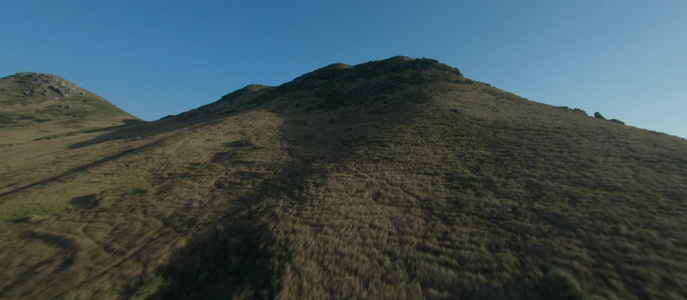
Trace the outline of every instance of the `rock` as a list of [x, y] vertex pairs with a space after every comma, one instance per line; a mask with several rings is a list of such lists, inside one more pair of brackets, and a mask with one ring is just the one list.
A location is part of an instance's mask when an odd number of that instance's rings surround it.
[[594, 115], [594, 117], [600, 119], [604, 119], [605, 121], [605, 117], [603, 117], [603, 115], [599, 112], [595, 112]]
[[579, 108], [570, 108], [567, 106], [561, 106], [561, 108], [567, 109], [572, 111], [578, 113], [582, 114], [587, 115], [586, 111], [583, 110]]

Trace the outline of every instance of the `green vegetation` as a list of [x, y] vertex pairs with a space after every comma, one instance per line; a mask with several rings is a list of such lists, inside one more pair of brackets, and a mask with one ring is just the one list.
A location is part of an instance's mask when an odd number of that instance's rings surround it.
[[[154, 122], [95, 130], [59, 128], [60, 123], [47, 123], [54, 131], [30, 134], [0, 147], [0, 248], [0, 299], [49, 298], [78, 299], [104, 298], [357, 299], [674, 299], [687, 298], [686, 259], [687, 140], [595, 119], [577, 111], [535, 103], [464, 77], [457, 70], [434, 61], [397, 58], [355, 66], [331, 65], [278, 87], [249, 86], [204, 107]], [[8, 131], [19, 136], [23, 127]]]
[[589, 298], [587, 294], [583, 291], [574, 277], [570, 274], [559, 269], [553, 269], [546, 273], [543, 281], [545, 292], [548, 299], [575, 300], [584, 300]]

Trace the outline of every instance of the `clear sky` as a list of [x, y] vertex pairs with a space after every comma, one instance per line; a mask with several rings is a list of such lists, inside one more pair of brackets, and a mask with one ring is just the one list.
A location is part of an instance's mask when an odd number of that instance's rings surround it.
[[460, 69], [466, 77], [484, 82], [534, 101], [560, 106], [579, 107], [590, 113], [599, 111], [608, 118], [617, 118], [632, 126], [687, 137], [687, 0], [520, 1], [398, 1], [351, 0], [343, 1], [265, 1], [87, 0], [1, 0], [0, 5], [0, 77], [24, 71], [44, 72], [59, 75], [105, 98], [119, 107], [142, 119], [151, 120], [185, 111], [215, 101], [225, 94], [251, 83], [278, 85], [305, 73], [335, 62], [356, 64], [398, 55], [433, 58]]

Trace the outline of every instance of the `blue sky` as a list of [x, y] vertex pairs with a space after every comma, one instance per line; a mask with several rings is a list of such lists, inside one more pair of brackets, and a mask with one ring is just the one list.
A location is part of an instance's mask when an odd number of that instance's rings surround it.
[[161, 1], [1, 0], [0, 5], [0, 77], [24, 71], [44, 72], [59, 75], [99, 95], [136, 116], [148, 120], [182, 112], [217, 100], [223, 95], [251, 83], [278, 85], [317, 68], [336, 62], [355, 64], [401, 55], [433, 58], [460, 69], [466, 77], [484, 82], [534, 101], [560, 106], [579, 107], [590, 113], [599, 111], [609, 118], [617, 118], [632, 126], [687, 137], [687, 1], [646, 1], [624, 0], [590, 1], [355, 1]]

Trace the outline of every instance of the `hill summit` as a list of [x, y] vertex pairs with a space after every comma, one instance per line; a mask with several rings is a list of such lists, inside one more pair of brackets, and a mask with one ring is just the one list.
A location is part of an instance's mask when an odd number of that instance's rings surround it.
[[27, 72], [23, 72], [3, 79], [13, 79], [16, 83], [22, 87], [21, 91], [21, 95], [26, 96], [31, 96], [35, 94], [39, 94], [47, 98], [55, 100], [58, 98], [64, 98], [76, 94], [85, 95], [87, 92], [76, 85], [58, 76], [44, 73]]
[[627, 126], [568, 109], [536, 103], [463, 76], [459, 70], [430, 59], [393, 58], [356, 65], [332, 64], [275, 87], [250, 85], [196, 109], [153, 122], [103, 128], [2, 146], [0, 154], [0, 289], [0, 298], [295, 299], [674, 299], [687, 298], [687, 235], [687, 140]]

